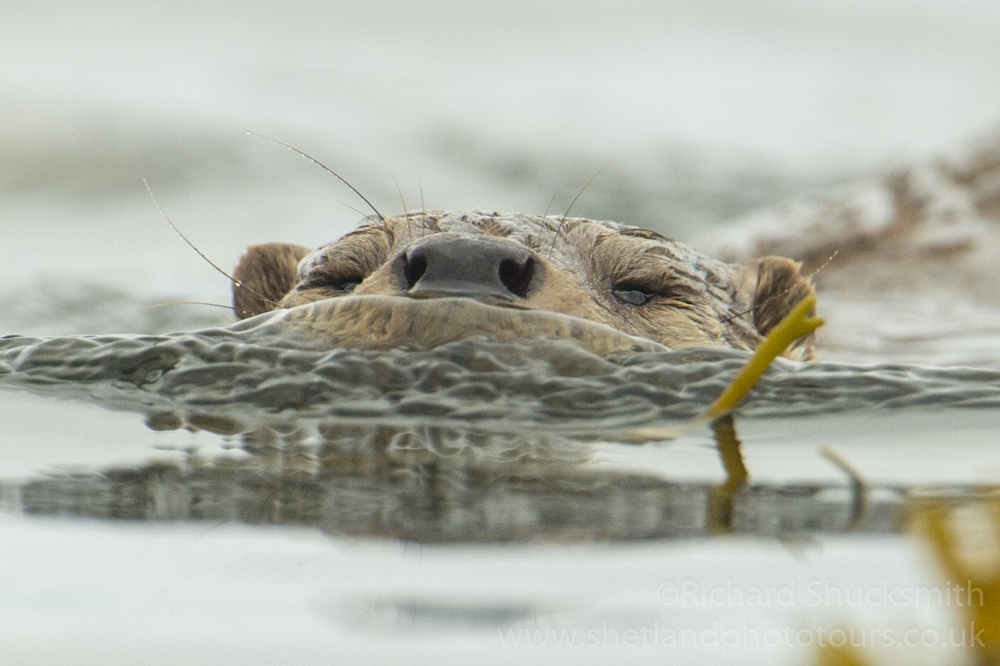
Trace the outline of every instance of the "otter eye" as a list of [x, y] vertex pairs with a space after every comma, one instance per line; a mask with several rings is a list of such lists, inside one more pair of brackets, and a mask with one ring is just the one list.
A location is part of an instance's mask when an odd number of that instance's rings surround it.
[[617, 281], [612, 281], [611, 288], [613, 295], [619, 300], [636, 307], [647, 306], [653, 307], [690, 308], [699, 301], [699, 289], [670, 271], [664, 271], [649, 271], [645, 274], [624, 277]]
[[626, 278], [612, 283], [612, 292], [617, 299], [633, 306], [643, 306], [650, 302], [654, 297], [663, 293], [657, 286], [646, 280], [639, 280]]
[[361, 283], [358, 281], [351, 281], [340, 284], [337, 288], [344, 291], [353, 291]]
[[636, 289], [630, 289], [626, 288], [622, 289], [616, 288], [613, 292], [617, 298], [632, 305], [640, 306], [645, 304], [652, 298], [652, 294]]

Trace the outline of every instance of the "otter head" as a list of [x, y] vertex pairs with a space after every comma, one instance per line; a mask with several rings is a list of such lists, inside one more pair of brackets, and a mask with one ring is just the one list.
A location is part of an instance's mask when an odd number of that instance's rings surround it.
[[[423, 213], [364, 221], [359, 228], [330, 244], [314, 250], [291, 244], [269, 244], [250, 247], [234, 272], [233, 308], [240, 319], [277, 309], [296, 308], [316, 331], [333, 330], [316, 319], [353, 318], [347, 333], [338, 328], [338, 341], [353, 344], [388, 340], [406, 347], [409, 335], [442, 342], [474, 333], [494, 333], [509, 338], [532, 333], [561, 331], [586, 322], [670, 347], [721, 346], [750, 350], [803, 298], [813, 293], [808, 279], [799, 276], [799, 264], [781, 257], [765, 257], [742, 264], [725, 264], [650, 231], [609, 222], [475, 211]], [[804, 360], [812, 357], [813, 335], [801, 339], [785, 355]], [[314, 303], [310, 310], [296, 307]]]

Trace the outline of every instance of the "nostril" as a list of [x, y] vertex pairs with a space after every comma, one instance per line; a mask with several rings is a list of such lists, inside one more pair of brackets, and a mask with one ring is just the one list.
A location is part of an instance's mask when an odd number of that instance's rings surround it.
[[536, 265], [537, 258], [532, 252], [513, 243], [485, 238], [449, 237], [432, 237], [421, 241], [400, 253], [397, 257], [394, 272], [410, 296], [417, 298], [441, 297], [499, 298], [508, 302], [512, 297], [527, 298], [536, 273], [544, 268]]
[[523, 298], [527, 296], [528, 289], [534, 272], [534, 259], [528, 256], [522, 264], [514, 259], [505, 259], [500, 262], [498, 272], [498, 276], [501, 282], [509, 291], [518, 296]]
[[412, 289], [424, 274], [427, 268], [427, 260], [422, 254], [414, 254], [413, 256], [403, 255], [404, 271], [404, 277], [406, 280], [408, 289]]

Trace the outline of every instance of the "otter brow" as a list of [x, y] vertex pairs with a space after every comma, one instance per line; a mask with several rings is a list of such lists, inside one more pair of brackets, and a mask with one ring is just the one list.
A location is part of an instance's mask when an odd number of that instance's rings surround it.
[[377, 270], [388, 259], [390, 242], [381, 229], [368, 228], [348, 234], [322, 254], [307, 269], [301, 280], [299, 288], [338, 287], [346, 282], [360, 282]]
[[322, 270], [322, 269], [311, 271], [303, 281], [298, 285], [298, 289], [306, 289], [329, 288], [340, 290], [345, 290], [344, 285], [351, 283], [357, 284], [363, 281], [366, 276], [359, 271], [353, 273], [350, 268], [340, 266], [341, 270]]

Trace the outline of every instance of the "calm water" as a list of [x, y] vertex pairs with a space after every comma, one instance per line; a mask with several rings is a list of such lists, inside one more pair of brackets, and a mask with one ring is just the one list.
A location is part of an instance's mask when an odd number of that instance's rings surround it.
[[[351, 229], [358, 204], [319, 169], [267, 142], [245, 136], [248, 129], [295, 143], [338, 170], [387, 211], [423, 207], [562, 212], [596, 172], [572, 214], [640, 224], [687, 241], [727, 220], [956, 145], [996, 123], [1000, 107], [1000, 15], [992, 0], [928, 1], [581, 3], [352, 3], [103, 3], [95, 8], [56, 0], [0, 8], [0, 247], [0, 336], [0, 365], [0, 662], [7, 664], [162, 664], [385, 663], [807, 663], [814, 653], [802, 640], [753, 644], [752, 633], [850, 625], [898, 631], [954, 627], [954, 607], [841, 604], [842, 591], [940, 588], [942, 574], [905, 528], [912, 498], [942, 491], [959, 500], [989, 491], [999, 480], [1000, 310], [916, 297], [826, 295], [823, 363], [778, 363], [742, 406], [734, 423], [749, 481], [724, 486], [741, 468], [733, 443], [704, 426], [681, 428], [723, 388], [744, 355], [710, 350], [601, 360], [567, 343], [498, 344], [472, 339], [422, 353], [299, 349], [259, 333], [226, 331], [226, 310], [171, 302], [228, 302], [228, 283], [169, 231], [140, 182], [146, 176], [166, 213], [215, 261], [228, 269], [248, 244], [278, 240], [318, 246]], [[889, 663], [960, 663], [963, 651], [901, 650]], [[647, 425], [680, 429], [675, 439], [625, 443]], [[667, 640], [681, 630], [698, 636], [681, 646]]]
[[[211, 654], [265, 664], [279, 649], [312, 661], [330, 649], [374, 661], [414, 651], [483, 651], [529, 663], [613, 651], [645, 663], [679, 651], [701, 660], [734, 651], [743, 658], [806, 660], [809, 652], [801, 642], [762, 646], [744, 633], [815, 632], [844, 617], [902, 635], [911, 627], [944, 632], [953, 620], [944, 603], [894, 606], [880, 590], [941, 590], [941, 580], [905, 535], [913, 499], [934, 493], [969, 502], [995, 488], [1000, 370], [920, 366], [777, 363], [742, 405], [732, 431], [685, 425], [715, 398], [747, 356], [733, 351], [691, 350], [604, 360], [567, 341], [507, 343], [472, 338], [425, 352], [314, 349], [279, 343], [269, 326], [156, 336], [7, 337], [0, 342], [0, 386], [5, 402], [7, 480], [0, 485], [1, 570], [20, 574], [4, 577], [0, 615], [14, 660], [39, 654], [38, 622], [58, 616], [61, 634], [42, 653], [70, 658], [80, 648], [101, 659], [128, 660], [158, 642], [170, 647], [153, 663], [177, 663]], [[677, 427], [676, 437], [636, 443], [633, 428]], [[873, 590], [875, 603], [859, 606], [843, 600]]]
[[[640, 470], [595, 469], [592, 462], [608, 449], [602, 442], [627, 440], [654, 451], [705, 426], [687, 425], [712, 403], [748, 357], [747, 353], [711, 349], [639, 354], [616, 360], [600, 358], [571, 341], [527, 341], [508, 344], [474, 337], [426, 351], [343, 349], [322, 351], [275, 336], [274, 315], [231, 328], [164, 336], [114, 336], [37, 339], [13, 337], [0, 341], [0, 388], [89, 403], [140, 414], [151, 431], [209, 431], [229, 438], [230, 452], [206, 457], [193, 447], [181, 461], [151, 461], [139, 466], [68, 472], [8, 487], [8, 504], [27, 514], [82, 516], [130, 520], [234, 520], [251, 524], [317, 525], [330, 534], [403, 538], [415, 542], [626, 541], [706, 535], [721, 531], [785, 537], [839, 531], [899, 532], [904, 526], [905, 483], [885, 486], [881, 495], [861, 497], [846, 477], [833, 483], [795, 481], [757, 484], [739, 497], [725, 526], [712, 516], [712, 478], [676, 480]], [[769, 423], [776, 419], [807, 431], [829, 414], [849, 413], [850, 418], [935, 413], [942, 434], [974, 415], [978, 420], [1000, 408], [1000, 370], [896, 365], [866, 366], [778, 361], [743, 403], [738, 417]], [[648, 428], [676, 428], [673, 434], [648, 434]]]

